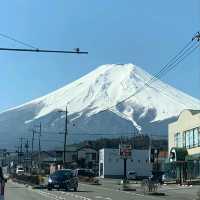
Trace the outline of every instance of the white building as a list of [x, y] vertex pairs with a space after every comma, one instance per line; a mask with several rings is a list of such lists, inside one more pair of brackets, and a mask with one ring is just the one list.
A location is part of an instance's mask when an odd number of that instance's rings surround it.
[[[124, 169], [124, 162], [122, 158], [121, 160], [119, 153], [119, 149], [112, 149], [104, 148], [106, 149], [101, 149], [99, 152], [99, 176], [103, 178], [107, 178], [112, 177], [119, 178], [123, 177]], [[136, 176], [141, 177], [146, 177], [151, 175], [152, 169], [152, 165], [149, 160], [149, 150], [134, 150], [136, 149], [132, 150], [132, 154], [131, 158], [127, 160], [127, 172], [131, 171], [135, 171], [136, 172]]]

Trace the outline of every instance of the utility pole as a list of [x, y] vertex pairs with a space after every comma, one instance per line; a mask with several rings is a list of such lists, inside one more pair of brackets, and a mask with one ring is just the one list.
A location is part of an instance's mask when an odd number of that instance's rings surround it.
[[38, 145], [39, 150], [38, 159], [39, 167], [39, 171], [40, 173], [41, 165], [41, 143], [40, 139], [41, 135], [41, 127], [42, 129], [41, 125], [41, 121], [39, 125], [38, 139], [38, 143], [39, 147]]
[[65, 113], [65, 124], [64, 139], [63, 154], [63, 166], [66, 162], [66, 145], [67, 141], [68, 129], [68, 108], [67, 105], [65, 111], [61, 110], [60, 110], [57, 112]]
[[19, 157], [19, 162], [21, 166], [22, 163], [23, 149], [23, 139], [25, 138], [21, 137], [19, 138], [20, 142], [20, 146]]
[[[34, 142], [35, 134], [38, 134], [38, 165], [39, 171], [40, 173], [41, 163], [41, 139], [42, 125], [40, 121], [39, 125], [34, 126], [34, 127], [32, 131], [32, 154], [31, 158], [33, 155], [33, 150]], [[39, 131], [36, 130], [36, 128], [39, 128]]]
[[64, 153], [63, 164], [65, 164], [66, 160], [66, 141], [67, 143], [66, 139], [67, 141], [68, 129], [68, 110], [66, 105], [66, 109], [65, 114], [66, 115], [65, 120], [65, 127], [64, 142]]
[[17, 146], [17, 152], [16, 150], [17, 154], [17, 165], [19, 165], [20, 159], [19, 152], [20, 154], [20, 148], [21, 147]]
[[26, 158], [25, 156], [26, 162], [26, 172], [29, 171], [28, 169], [29, 155], [28, 156], [29, 152], [28, 151], [29, 147], [29, 143], [27, 138], [25, 145], [26, 153]]
[[33, 157], [34, 143], [35, 131], [33, 128], [32, 132], [32, 136], [31, 145], [31, 169], [33, 166]]

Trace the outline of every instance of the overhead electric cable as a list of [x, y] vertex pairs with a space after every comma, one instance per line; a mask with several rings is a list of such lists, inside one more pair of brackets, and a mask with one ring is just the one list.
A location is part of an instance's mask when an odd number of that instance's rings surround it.
[[20, 44], [25, 45], [23, 46], [29, 47], [34, 49], [38, 49], [37, 48], [30, 44], [24, 42], [20, 40], [14, 38], [5, 34], [1, 33], [0, 32], [0, 36], [1, 36], [8, 39]]
[[174, 68], [187, 57], [195, 50], [199, 47], [199, 45], [195, 46], [193, 45], [189, 47], [189, 45], [195, 40], [193, 40], [191, 41], [185, 45], [185, 47], [178, 52], [178, 54], [171, 59], [170, 60], [164, 67], [149, 80], [140, 88], [135, 92], [131, 95], [119, 102], [114, 105], [111, 106], [103, 110], [98, 112], [99, 113], [101, 113], [111, 109], [126, 101], [139, 93], [143, 90], [148, 87], [154, 82], [158, 80], [158, 78], [162, 77], [163, 76], [168, 73], [168, 72]]

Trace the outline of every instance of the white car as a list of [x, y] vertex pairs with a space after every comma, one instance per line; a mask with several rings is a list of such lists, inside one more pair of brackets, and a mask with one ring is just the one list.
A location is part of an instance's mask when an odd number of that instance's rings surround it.
[[16, 170], [16, 174], [20, 175], [24, 174], [25, 171], [23, 167], [17, 167]]
[[127, 178], [130, 180], [132, 180], [136, 179], [136, 175], [137, 176], [135, 171], [129, 171], [127, 175]]

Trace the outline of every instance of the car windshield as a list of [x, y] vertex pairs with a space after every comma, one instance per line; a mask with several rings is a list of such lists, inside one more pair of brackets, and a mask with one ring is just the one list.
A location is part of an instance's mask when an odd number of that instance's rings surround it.
[[61, 171], [56, 171], [56, 172], [52, 174], [52, 176], [65, 177], [69, 177], [73, 175], [72, 171], [70, 170], [59, 170]]

